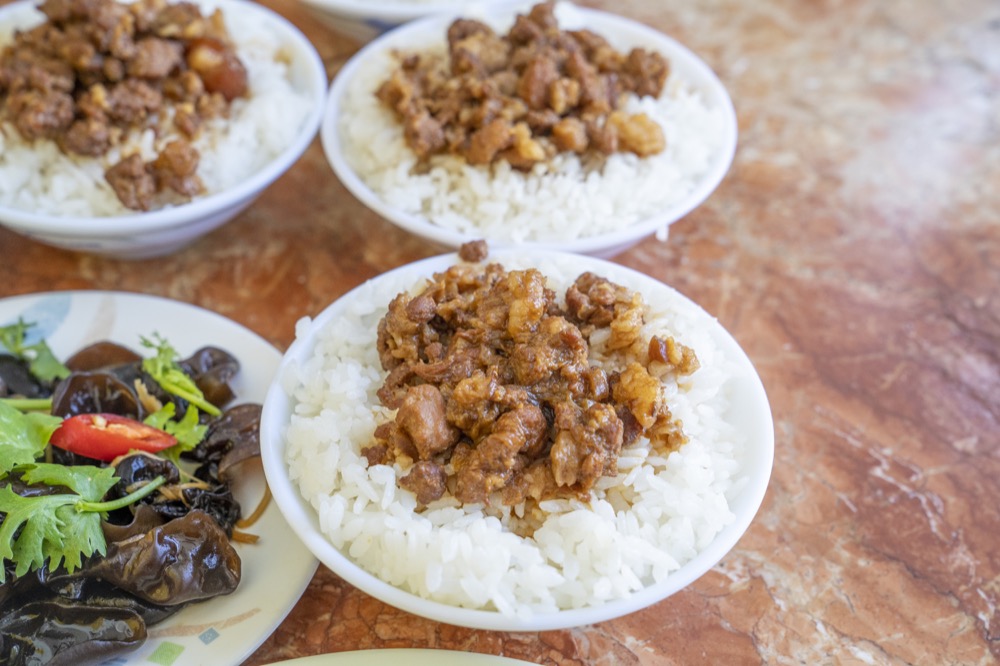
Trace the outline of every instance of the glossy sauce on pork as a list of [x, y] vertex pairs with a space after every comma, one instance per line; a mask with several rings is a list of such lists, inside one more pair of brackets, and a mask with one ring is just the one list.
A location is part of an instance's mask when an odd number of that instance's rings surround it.
[[[645, 305], [640, 295], [593, 273], [582, 273], [561, 298], [546, 286], [545, 276], [537, 269], [507, 271], [498, 264], [458, 264], [432, 278], [417, 294], [403, 293], [393, 299], [379, 325], [377, 345], [382, 366], [388, 373], [377, 395], [385, 406], [396, 410], [395, 417], [376, 428], [373, 444], [362, 451], [371, 465], [397, 463], [408, 472], [399, 482], [426, 505], [449, 494], [463, 503], [514, 505], [557, 497], [586, 498], [599, 478], [616, 474], [620, 449], [645, 436], [655, 449], [666, 454], [686, 441], [680, 422], [671, 415], [660, 380], [667, 373], [690, 374], [699, 367], [694, 351], [670, 338], [643, 335]], [[592, 345], [601, 347], [599, 356], [592, 353]]]
[[624, 98], [630, 94], [659, 97], [669, 73], [669, 63], [661, 54], [636, 47], [625, 54], [615, 49], [600, 35], [590, 30], [560, 30], [551, 1], [534, 6], [528, 13], [518, 15], [510, 31], [501, 35], [481, 21], [460, 18], [451, 24], [447, 33], [448, 50], [445, 59], [426, 53], [399, 54], [400, 65], [379, 88], [376, 96], [403, 123], [406, 142], [422, 161], [436, 154], [461, 155], [471, 165], [486, 165], [502, 159], [516, 168], [526, 170], [562, 151], [594, 156], [628, 151], [643, 157], [664, 151], [665, 138], [660, 126], [644, 113], [631, 114], [622, 110]]

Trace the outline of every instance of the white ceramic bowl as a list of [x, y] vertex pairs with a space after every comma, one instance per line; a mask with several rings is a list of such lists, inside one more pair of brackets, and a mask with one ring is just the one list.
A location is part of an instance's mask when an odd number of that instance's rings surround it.
[[438, 13], [452, 14], [477, 4], [511, 4], [522, 0], [304, 0], [305, 4], [313, 10], [317, 16], [340, 33], [362, 42], [367, 42], [390, 30], [408, 22]]
[[[126, 259], [138, 259], [169, 254], [227, 222], [248, 206], [274, 181], [292, 166], [315, 138], [321, 120], [327, 85], [325, 68], [314, 46], [298, 29], [280, 15], [256, 3], [243, 0], [215, 0], [207, 4], [221, 8], [224, 14], [238, 13], [269, 22], [278, 34], [286, 52], [292, 58], [289, 70], [289, 79], [294, 88], [308, 97], [311, 107], [293, 141], [261, 169], [232, 187], [185, 204], [148, 212], [130, 213], [112, 217], [66, 217], [15, 208], [0, 203], [0, 224], [39, 242], [65, 249]], [[15, 22], [22, 27], [42, 22], [44, 17], [34, 9], [32, 0], [20, 0], [0, 8], [0, 25]]]
[[299, 323], [297, 339], [287, 351], [265, 399], [261, 427], [261, 448], [265, 472], [274, 499], [292, 528], [321, 562], [349, 583], [386, 603], [433, 620], [466, 627], [504, 631], [538, 631], [590, 624], [625, 615], [662, 600], [693, 582], [716, 564], [733, 547], [748, 528], [763, 499], [771, 471], [774, 441], [772, 418], [765, 391], [749, 359], [736, 342], [712, 316], [665, 285], [635, 271], [594, 258], [550, 251], [492, 252], [490, 259], [507, 265], [558, 266], [575, 271], [591, 271], [650, 294], [667, 295], [696, 324], [698, 335], [709, 336], [728, 367], [730, 405], [724, 415], [725, 422], [745, 435], [742, 452], [734, 461], [719, 464], [738, 466], [733, 485], [725, 496], [734, 517], [702, 549], [663, 579], [624, 597], [595, 606], [542, 613], [524, 617], [489, 610], [464, 608], [424, 598], [386, 582], [365, 570], [348, 555], [348, 547], [339, 551], [321, 531], [317, 509], [300, 494], [298, 483], [290, 478], [285, 433], [297, 403], [291, 395], [297, 386], [296, 369], [313, 355], [319, 331], [336, 323], [350, 309], [380, 311], [383, 304], [373, 290], [377, 286], [396, 294], [457, 262], [456, 254], [435, 257], [401, 267], [364, 284], [330, 305], [312, 323]]
[[[443, 44], [447, 27], [459, 14], [440, 15], [415, 22], [383, 35], [358, 52], [339, 72], [332, 85], [321, 129], [322, 144], [333, 170], [348, 190], [369, 208], [396, 225], [426, 239], [454, 248], [467, 241], [485, 237], [492, 247], [516, 246], [567, 251], [605, 257], [613, 256], [655, 232], [665, 239], [668, 226], [698, 206], [714, 191], [729, 169], [735, 151], [737, 132], [735, 112], [726, 90], [711, 69], [688, 49], [669, 37], [635, 21], [611, 14], [560, 3], [556, 10], [562, 27], [587, 27], [607, 38], [621, 51], [638, 45], [659, 52], [669, 60], [672, 72], [699, 95], [704, 106], [712, 112], [711, 148], [689, 190], [674, 198], [664, 207], [647, 206], [650, 210], [635, 214], [630, 223], [589, 235], [581, 232], [570, 239], [558, 232], [541, 234], [531, 231], [528, 223], [520, 226], [506, 238], [489, 237], [473, 228], [462, 229], [462, 225], [435, 223], [419, 211], [419, 205], [409, 204], [406, 209], [391, 203], [362, 177], [345, 152], [349, 140], [345, 139], [343, 101], [356, 77], [365, 76], [358, 81], [370, 81], [372, 74], [364, 71], [373, 59], [383, 60], [395, 50], [410, 52], [435, 44]], [[531, 6], [521, 3], [518, 11], [509, 6], [480, 8], [476, 11], [468, 10], [462, 16], [484, 20], [502, 31], [516, 13]], [[653, 192], [662, 186], [658, 178], [648, 178], [638, 186]], [[573, 192], [584, 193], [586, 189], [580, 181]], [[427, 181], [420, 187], [431, 187]], [[668, 152], [672, 142], [668, 136]]]

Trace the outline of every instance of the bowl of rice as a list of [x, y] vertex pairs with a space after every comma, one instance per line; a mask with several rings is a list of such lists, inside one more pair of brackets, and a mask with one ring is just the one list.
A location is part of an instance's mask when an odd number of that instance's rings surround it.
[[[592, 103], [570, 78], [570, 66], [558, 63], [553, 84], [571, 93], [549, 91], [549, 108], [536, 109], [535, 100], [524, 104], [522, 88], [528, 75], [517, 43], [512, 47], [513, 77], [521, 76], [511, 107], [517, 125], [540, 126], [542, 159], [527, 166], [502, 159], [510, 148], [493, 158], [443, 151], [424, 156], [414, 149], [412, 125], [399, 120], [396, 109], [409, 101], [408, 90], [394, 95], [403, 101], [394, 108], [382, 91], [396, 71], [406, 71], [408, 57], [431, 63], [456, 63], [445, 36], [458, 17], [454, 14], [429, 18], [404, 26], [368, 44], [345, 65], [333, 82], [321, 130], [322, 144], [334, 172], [355, 197], [386, 220], [426, 239], [453, 248], [471, 240], [486, 239], [492, 247], [515, 246], [568, 251], [605, 257], [613, 256], [653, 233], [665, 240], [668, 226], [694, 209], [714, 191], [727, 172], [734, 155], [737, 131], [735, 112], [726, 90], [708, 66], [687, 48], [667, 36], [633, 20], [560, 1], [551, 12], [561, 32], [573, 34], [574, 50], [591, 41], [604, 42], [620, 56], [611, 64], [586, 65], [612, 89], [630, 73], [603, 70], [632, 62], [633, 53], [656, 54], [665, 61], [659, 87], [617, 96], [618, 107], [612, 114], [585, 119], [589, 144], [581, 150], [569, 141], [553, 141], [565, 123], [567, 136], [583, 123], [566, 117], [575, 113], [591, 114]], [[616, 153], [595, 155], [591, 148], [608, 143], [601, 136], [614, 116], [640, 117], [660, 135], [659, 152], [616, 139]], [[487, 25], [498, 36], [512, 35], [537, 8], [521, 4], [520, 8], [469, 6], [460, 18]], [[444, 125], [443, 142], [447, 148], [470, 146], [490, 129], [487, 120], [467, 138], [453, 139], [452, 124]], [[494, 118], [481, 108], [470, 114], [462, 109], [452, 117]], [[503, 88], [505, 72], [477, 85]], [[561, 121], [545, 129], [545, 117]]]
[[[773, 424], [765, 390], [747, 355], [716, 319], [675, 290], [645, 275], [601, 259], [553, 251], [507, 249], [475, 262], [450, 254], [419, 261], [370, 280], [331, 304], [314, 319], [303, 318], [265, 400], [260, 433], [264, 469], [275, 501], [294, 530], [320, 561], [352, 585], [395, 607], [447, 624], [498, 631], [538, 631], [583, 625], [619, 617], [661, 601], [698, 579], [730, 551], [750, 525], [764, 497], [773, 461]], [[535, 331], [556, 327], [561, 341], [566, 321], [553, 308], [585, 312], [572, 288], [590, 279], [592, 296], [615, 285], [640, 296], [613, 321], [633, 320], [633, 343], [650, 374], [627, 361], [614, 334], [589, 333], [588, 377], [607, 376], [615, 401], [622, 397], [641, 421], [650, 403], [619, 396], [620, 386], [650, 382], [668, 416], [670, 434], [664, 439], [661, 421], [644, 435], [619, 436], [616, 461], [597, 464], [596, 433], [622, 433], [612, 428], [581, 426], [540, 393], [520, 406], [544, 415], [554, 443], [542, 453], [540, 478], [548, 478], [546, 494], [524, 489], [534, 464], [515, 465], [502, 482], [479, 487], [461, 475], [479, 469], [462, 443], [476, 436], [451, 403], [482, 375], [450, 361], [459, 382], [448, 394], [447, 421], [461, 428], [460, 442], [450, 454], [434, 453], [449, 480], [432, 496], [407, 481], [427, 461], [386, 456], [379, 443], [397, 433], [409, 398], [394, 410], [386, 406], [384, 388], [400, 377], [399, 369], [385, 370], [385, 349], [397, 331], [387, 311], [406, 312], [440, 330], [448, 296], [435, 317], [415, 315], [432, 281], [443, 275], [495, 274], [498, 267], [508, 276], [542, 281], [551, 304]], [[645, 340], [665, 340], [678, 357], [698, 361], [667, 366], [644, 358]], [[534, 316], [522, 305], [500, 306], [495, 323], [501, 333]], [[574, 459], [564, 445], [575, 440], [589, 442], [585, 458]], [[539, 385], [571, 374], [557, 361]], [[500, 404], [520, 390], [506, 384], [490, 398]], [[586, 492], [580, 492], [584, 471], [597, 469]], [[487, 439], [499, 434], [512, 406], [493, 426]], [[412, 382], [407, 392], [423, 393], [429, 380]], [[414, 434], [436, 419], [428, 416], [406, 431]], [[544, 355], [511, 351], [510, 358], [535, 359]], [[467, 333], [453, 337], [448, 349], [472, 339]], [[588, 401], [585, 412], [607, 410]], [[618, 410], [623, 424], [634, 418]], [[480, 438], [474, 452], [488, 449]], [[567, 468], [580, 476], [565, 480]]]
[[[41, 7], [26, 0], [0, 7], [0, 79], [0, 224], [39, 242], [65, 249], [126, 259], [139, 259], [172, 253], [235, 217], [293, 165], [317, 135], [327, 88], [326, 70], [315, 48], [297, 28], [272, 10], [244, 0], [204, 0], [188, 6], [146, 0], [109, 9], [90, 3], [51, 0]], [[49, 67], [63, 81], [41, 93], [29, 88], [47, 80], [20, 71], [16, 60], [46, 59], [44, 39], [66, 44], [82, 33], [90, 37], [61, 49], [77, 59]], [[133, 181], [112, 185], [110, 173], [128, 163]], [[36, 55], [12, 55], [17, 39], [25, 34]], [[29, 115], [35, 100], [63, 96], [65, 107], [42, 105]], [[110, 118], [140, 118], [126, 126], [102, 125]], [[76, 125], [95, 124], [92, 134], [72, 137]], [[60, 116], [60, 134], [45, 120]], [[217, 65], [221, 62], [230, 78], [219, 80]], [[99, 21], [118, 22], [115, 33]], [[196, 27], [177, 28], [182, 17]], [[232, 88], [234, 76], [241, 84], [240, 91]], [[94, 27], [72, 25], [90, 20]], [[191, 17], [190, 6], [201, 16]]]

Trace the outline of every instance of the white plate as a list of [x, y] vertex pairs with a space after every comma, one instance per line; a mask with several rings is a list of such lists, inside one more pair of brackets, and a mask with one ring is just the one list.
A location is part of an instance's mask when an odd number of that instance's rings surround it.
[[[280, 352], [255, 333], [215, 313], [191, 305], [152, 296], [117, 292], [79, 291], [24, 295], [0, 300], [0, 327], [21, 320], [37, 324], [29, 332], [31, 342], [43, 336], [60, 360], [89, 343], [107, 338], [143, 353], [139, 336], [160, 333], [175, 347], [182, 358], [207, 344], [223, 348], [239, 359], [242, 368], [232, 384], [239, 402], [262, 402], [280, 360]], [[315, 572], [318, 563], [296, 537], [273, 503], [248, 531], [261, 537], [257, 545], [236, 544], [242, 563], [242, 579], [236, 593], [189, 606], [160, 624], [149, 627], [149, 639], [140, 649], [122, 658], [109, 660], [106, 664], [120, 666], [154, 663], [164, 666], [222, 666], [241, 663], [268, 637], [296, 603]], [[257, 466], [234, 490], [247, 514], [255, 508], [264, 491], [263, 476]]]
[[411, 666], [513, 666], [528, 664], [529, 662], [493, 655], [432, 649], [373, 649], [325, 654], [279, 662], [275, 662], [272, 666], [354, 666], [379, 666], [385, 664], [404, 664]]

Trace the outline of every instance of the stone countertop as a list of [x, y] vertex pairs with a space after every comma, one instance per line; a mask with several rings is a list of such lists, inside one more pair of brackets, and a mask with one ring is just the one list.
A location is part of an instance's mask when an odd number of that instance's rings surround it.
[[[592, 0], [584, 3], [635, 18], [670, 34], [709, 62], [731, 93], [739, 120], [739, 146], [730, 174], [706, 203], [672, 226], [667, 243], [650, 238], [612, 259], [671, 284], [715, 315], [745, 348], [768, 390], [777, 433], [772, 480], [759, 514], [742, 540], [712, 571], [669, 599], [621, 619], [565, 631], [509, 634], [454, 628], [407, 615], [361, 593], [321, 567], [296, 607], [245, 664], [253, 666], [319, 653], [382, 647], [425, 647], [499, 654], [541, 664], [991, 664], [1000, 659], [1000, 187], [1000, 8], [994, 0], [864, 2]], [[157, 294], [210, 308], [256, 331], [282, 350], [291, 343], [297, 318], [314, 314], [358, 283], [405, 263], [444, 251], [393, 227], [355, 202], [329, 169], [317, 139], [298, 163], [240, 217], [173, 256], [138, 263], [57, 251], [0, 228], [0, 296], [56, 289], [113, 289]], [[332, 76], [360, 45], [329, 30], [294, 0], [266, 0], [311, 36]]]

